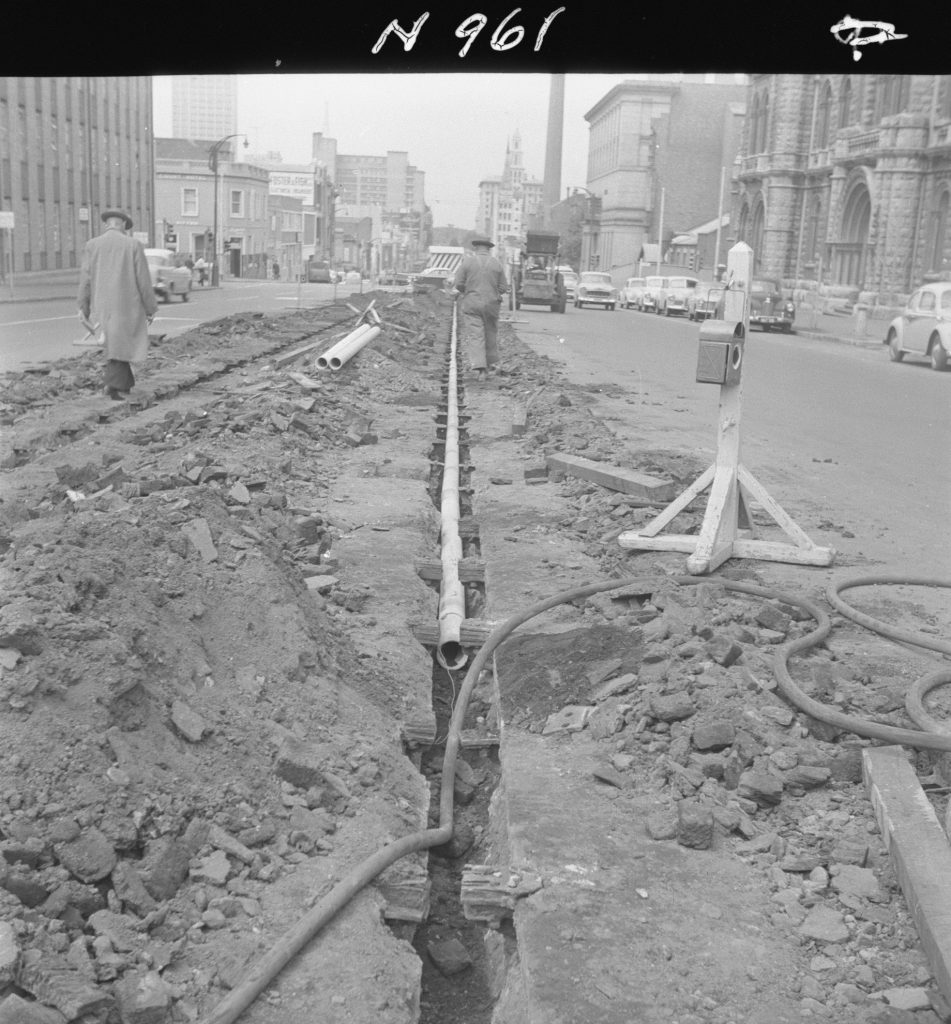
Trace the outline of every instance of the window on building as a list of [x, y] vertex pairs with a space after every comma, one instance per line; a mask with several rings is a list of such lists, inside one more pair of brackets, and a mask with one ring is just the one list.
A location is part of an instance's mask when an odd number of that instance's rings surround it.
[[230, 207], [231, 215], [237, 217], [244, 217], [244, 194], [243, 190], [231, 190], [230, 195]]
[[181, 191], [181, 215], [189, 217], [198, 217], [198, 192], [197, 188], [191, 187], [183, 187]]
[[845, 76], [842, 86], [839, 99], [839, 107], [838, 126], [840, 129], [848, 126], [852, 123], [852, 90], [851, 79], [849, 76]]
[[814, 149], [825, 149], [830, 145], [831, 127], [832, 91], [827, 79], [820, 88], [820, 96], [817, 108], [814, 142]]
[[945, 120], [951, 120], [951, 75], [944, 75], [942, 79], [940, 88], [939, 99], [937, 114], [938, 119]]
[[910, 99], [910, 80], [909, 76], [884, 75], [879, 77], [878, 90], [878, 118], [888, 117], [906, 110]]

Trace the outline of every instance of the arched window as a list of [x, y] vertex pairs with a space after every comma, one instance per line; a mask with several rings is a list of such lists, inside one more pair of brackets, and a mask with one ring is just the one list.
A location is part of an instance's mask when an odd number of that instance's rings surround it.
[[762, 153], [767, 152], [768, 132], [769, 100], [768, 93], [764, 92], [762, 98], [760, 117], [760, 131], [759, 144], [757, 152]]
[[930, 269], [934, 271], [942, 270], [945, 259], [945, 252], [948, 240], [947, 236], [949, 209], [949, 202], [951, 202], [951, 192], [946, 188], [942, 193], [937, 208], [935, 222], [935, 234], [930, 263]]
[[848, 126], [852, 123], [852, 86], [850, 76], [845, 76], [842, 86], [839, 99], [839, 107], [838, 126], [840, 129]]
[[832, 89], [827, 79], [822, 85], [817, 109], [814, 142], [814, 149], [824, 149], [828, 147], [830, 139], [830, 124], [832, 104]]
[[736, 235], [737, 241], [747, 242], [747, 237], [749, 226], [749, 206], [744, 202], [740, 214]]
[[749, 151], [750, 155], [760, 154], [766, 151], [768, 110], [768, 95], [764, 90], [754, 96], [752, 104], [750, 122], [750, 134]]

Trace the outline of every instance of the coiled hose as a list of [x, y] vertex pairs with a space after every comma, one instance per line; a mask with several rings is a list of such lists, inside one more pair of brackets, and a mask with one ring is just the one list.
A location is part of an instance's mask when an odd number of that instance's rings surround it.
[[[534, 604], [495, 627], [474, 658], [463, 681], [449, 725], [442, 769], [438, 826], [405, 836], [387, 845], [353, 868], [255, 963], [247, 976], [214, 1009], [204, 1024], [232, 1024], [304, 946], [308, 944], [354, 896], [391, 865], [407, 855], [447, 843], [453, 835], [454, 778], [462, 727], [472, 691], [492, 653], [522, 624], [554, 607], [616, 589], [639, 587], [645, 592], [664, 584], [690, 585], [711, 580], [692, 576], [669, 577], [631, 577], [593, 583], [562, 592]], [[923, 732], [879, 724], [834, 711], [807, 696], [793, 681], [786, 666], [790, 657], [821, 642], [831, 631], [831, 620], [823, 610], [808, 600], [756, 585], [716, 578], [726, 590], [781, 601], [805, 611], [819, 623], [813, 632], [779, 647], [772, 665], [780, 693], [796, 707], [812, 717], [846, 731], [890, 743], [951, 753], [951, 733], [936, 730]], [[919, 682], [918, 702], [937, 681], [922, 689], [923, 680]], [[927, 586], [951, 586], [950, 581], [928, 581]], [[857, 580], [840, 585], [837, 590], [860, 584]], [[910, 583], [914, 581], [888, 577], [888, 582]]]

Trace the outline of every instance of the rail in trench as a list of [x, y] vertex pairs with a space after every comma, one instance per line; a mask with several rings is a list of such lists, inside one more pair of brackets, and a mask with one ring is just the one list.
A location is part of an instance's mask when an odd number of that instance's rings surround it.
[[[474, 728], [456, 765], [453, 798], [457, 808], [451, 841], [430, 851], [431, 911], [416, 931], [413, 942], [423, 966], [419, 1024], [489, 1024], [499, 986], [491, 965], [495, 962], [493, 940], [483, 922], [466, 919], [462, 901], [462, 881], [467, 863], [482, 858], [482, 847], [488, 835], [488, 805], [500, 772], [493, 739], [480, 741]], [[482, 641], [481, 630], [466, 614], [475, 615], [484, 604], [485, 586], [478, 532], [472, 521], [472, 496], [465, 391], [459, 370], [457, 319], [454, 309], [451, 323], [442, 406], [437, 414], [436, 438], [431, 451], [430, 498], [440, 510], [439, 604], [437, 630], [423, 641], [433, 650], [433, 704], [436, 728], [435, 740], [422, 756], [420, 768], [429, 780], [432, 794], [431, 817], [437, 820], [441, 786], [450, 784], [441, 776], [445, 742], [470, 647]], [[488, 680], [472, 694], [466, 722], [481, 725], [491, 703], [491, 684]]]

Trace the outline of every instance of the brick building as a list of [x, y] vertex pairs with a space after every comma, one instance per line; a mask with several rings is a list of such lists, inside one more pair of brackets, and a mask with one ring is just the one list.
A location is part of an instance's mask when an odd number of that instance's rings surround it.
[[788, 280], [817, 279], [840, 294], [892, 306], [929, 275], [951, 275], [951, 232], [948, 227], [951, 191], [951, 75], [779, 75], [752, 75], [747, 96], [748, 115], [733, 184], [731, 223], [736, 226], [735, 239], [749, 243], [760, 272]]
[[[602, 202], [596, 236], [586, 239], [584, 261], [612, 273], [617, 283], [634, 274], [645, 244], [661, 242], [665, 253], [672, 238], [718, 216], [722, 169], [732, 167], [741, 143], [746, 85], [732, 83], [733, 76], [712, 76], [712, 81], [692, 80], [687, 75], [680, 80], [631, 80], [614, 87], [584, 116], [590, 125], [587, 189]], [[660, 217], [661, 189], [664, 201], [663, 224]]]

